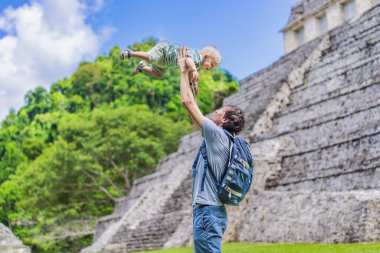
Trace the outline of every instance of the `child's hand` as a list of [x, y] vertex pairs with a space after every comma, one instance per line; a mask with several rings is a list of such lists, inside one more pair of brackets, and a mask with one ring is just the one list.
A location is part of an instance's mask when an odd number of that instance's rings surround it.
[[193, 83], [197, 84], [199, 79], [199, 75], [197, 71], [195, 70], [196, 71], [192, 71], [192, 75], [191, 79]]

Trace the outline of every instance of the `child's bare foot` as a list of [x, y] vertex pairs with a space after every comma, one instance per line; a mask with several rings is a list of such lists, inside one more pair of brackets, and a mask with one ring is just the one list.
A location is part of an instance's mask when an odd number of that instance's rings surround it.
[[137, 74], [142, 72], [143, 69], [146, 65], [144, 61], [140, 61], [137, 66], [132, 73], [133, 76]]
[[120, 56], [120, 60], [124, 60], [126, 58], [130, 58], [131, 56], [131, 50], [127, 49], [123, 51], [121, 51]]

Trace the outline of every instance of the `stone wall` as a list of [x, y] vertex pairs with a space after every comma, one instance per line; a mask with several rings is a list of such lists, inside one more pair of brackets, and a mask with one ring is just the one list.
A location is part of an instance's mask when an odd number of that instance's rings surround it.
[[345, 243], [368, 242], [379, 241], [379, 229], [380, 191], [317, 192], [292, 191], [285, 193], [277, 191], [266, 191], [255, 196], [250, 202], [244, 215], [245, 219], [249, 218], [249, 222], [242, 222], [237, 233], [237, 240], [242, 241], [276, 243]]
[[[366, 13], [356, 22], [339, 27], [323, 37], [312, 41], [283, 57], [270, 66], [242, 80], [239, 92], [225, 99], [224, 104], [236, 104], [246, 111], [248, 121], [246, 130], [241, 134], [250, 141], [255, 161], [254, 184], [246, 200], [238, 207], [228, 207], [229, 224], [223, 241], [275, 242], [368, 242], [380, 240], [379, 214], [380, 128], [380, 6]], [[121, 201], [112, 215], [101, 219], [91, 247], [86, 248], [81, 252], [126, 252], [188, 245], [192, 245], [191, 194], [191, 166], [201, 140], [199, 133], [193, 133], [182, 138], [178, 151], [161, 160], [155, 173], [135, 182], [132, 192]]]
[[9, 228], [4, 225], [0, 223], [0, 253], [29, 253], [31, 252], [29, 247], [23, 245], [22, 241], [15, 236]]
[[379, 3], [374, 0], [354, 0], [350, 1], [353, 5], [354, 10], [351, 15], [347, 15], [344, 10], [344, 6], [350, 2], [347, 0], [302, 0], [301, 2], [292, 8], [291, 14], [288, 23], [284, 29], [283, 27], [285, 52], [288, 53], [300, 46], [304, 43], [314, 39], [319, 36], [323, 35], [327, 31], [329, 31], [343, 24], [343, 23], [352, 22], [359, 18], [364, 12], [372, 8]]
[[236, 237], [237, 241], [264, 242], [317, 242], [330, 243], [371, 242], [380, 240], [379, 211], [380, 176], [380, 14], [379, 6], [367, 12], [356, 22], [342, 26], [330, 32], [322, 41], [319, 48], [314, 51], [316, 57], [311, 57], [300, 67], [294, 69], [285, 82], [290, 89], [286, 108], [280, 109], [269, 117], [270, 127], [261, 133], [254, 132], [250, 134], [256, 156], [256, 173], [266, 175], [261, 178], [259, 192], [248, 201], [246, 209], [239, 213], [239, 217], [249, 217], [237, 224]]
[[317, 11], [321, 10], [323, 7], [331, 3], [331, 0], [303, 0], [293, 7], [292, 8], [290, 16], [288, 22], [286, 26], [288, 27], [299, 21], [307, 16], [311, 15]]

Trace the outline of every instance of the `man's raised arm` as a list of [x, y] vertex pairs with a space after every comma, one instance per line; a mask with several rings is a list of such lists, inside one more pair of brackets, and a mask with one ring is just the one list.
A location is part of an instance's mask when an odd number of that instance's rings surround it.
[[190, 86], [188, 74], [189, 70], [186, 63], [187, 52], [187, 48], [180, 48], [178, 55], [178, 63], [180, 70], [180, 90], [182, 103], [189, 114], [191, 118], [198, 128], [201, 129], [202, 127], [202, 123], [205, 118], [197, 105], [193, 94]]

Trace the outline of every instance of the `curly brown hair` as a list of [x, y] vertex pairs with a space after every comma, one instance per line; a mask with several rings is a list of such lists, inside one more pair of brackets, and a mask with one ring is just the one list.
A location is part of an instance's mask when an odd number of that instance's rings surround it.
[[234, 105], [226, 105], [224, 109], [225, 115], [224, 113], [224, 117], [223, 117], [226, 122], [223, 123], [222, 127], [232, 133], [237, 134], [243, 130], [245, 125], [245, 114], [243, 110], [239, 107]]

